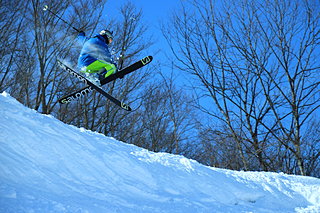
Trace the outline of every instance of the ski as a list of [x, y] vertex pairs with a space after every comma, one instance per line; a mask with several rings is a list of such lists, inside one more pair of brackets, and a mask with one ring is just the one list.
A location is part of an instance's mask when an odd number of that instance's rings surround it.
[[[119, 78], [123, 78], [126, 75], [150, 63], [153, 59], [153, 57], [152, 56], [148, 56], [120, 70], [116, 73], [100, 81], [101, 85], [101, 86], [106, 84]], [[87, 94], [93, 90], [90, 85], [87, 86], [75, 92], [63, 97], [59, 99], [59, 103], [63, 104], [71, 102], [71, 101], [83, 96]]]
[[[75, 71], [60, 61], [58, 59], [58, 62], [59, 66], [73, 76], [77, 78], [81, 81], [88, 85], [91, 90], [93, 89], [99, 92], [100, 93], [115, 104], [125, 110], [130, 111], [132, 111], [131, 110], [130, 106], [120, 101], [109, 94], [102, 89]], [[71, 96], [68, 100], [67, 98], [64, 103], [67, 103], [74, 99]]]

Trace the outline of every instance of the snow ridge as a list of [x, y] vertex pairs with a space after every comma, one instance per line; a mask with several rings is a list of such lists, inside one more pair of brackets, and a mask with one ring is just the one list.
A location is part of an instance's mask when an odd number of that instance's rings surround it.
[[253, 172], [241, 172], [207, 167], [181, 156], [164, 153], [154, 153], [138, 147], [124, 143], [97, 133], [65, 124], [51, 116], [42, 115], [22, 105], [8, 94], [4, 92], [0, 96], [0, 212], [140, 212], [209, 212], [320, 212], [320, 180], [316, 178], [288, 175], [281, 173]]

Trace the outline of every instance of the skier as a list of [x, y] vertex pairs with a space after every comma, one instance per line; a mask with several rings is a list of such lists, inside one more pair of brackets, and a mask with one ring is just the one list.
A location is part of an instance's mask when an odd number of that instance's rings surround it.
[[108, 45], [112, 43], [113, 39], [113, 33], [108, 30], [102, 30], [99, 34], [95, 36], [90, 38], [85, 36], [85, 34], [82, 30], [78, 35], [78, 38], [83, 44], [82, 50], [78, 59], [78, 67], [80, 68], [80, 72], [85, 73], [87, 78], [95, 84], [100, 86], [100, 80], [104, 79], [117, 71], [117, 67], [113, 60], [112, 60]]

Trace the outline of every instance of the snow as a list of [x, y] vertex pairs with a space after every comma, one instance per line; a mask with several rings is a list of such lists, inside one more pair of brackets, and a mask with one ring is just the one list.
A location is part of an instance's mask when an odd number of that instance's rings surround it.
[[320, 180], [316, 178], [290, 175], [279, 173], [234, 171], [209, 167], [202, 165], [195, 161], [181, 156], [164, 153], [154, 153], [138, 147], [124, 143], [98, 133], [65, 124], [51, 116], [43, 115], [22, 105], [4, 91], [0, 96], [0, 212], [100, 212], [120, 213], [141, 212], [179, 212], [183, 213], [210, 212], [320, 212]]

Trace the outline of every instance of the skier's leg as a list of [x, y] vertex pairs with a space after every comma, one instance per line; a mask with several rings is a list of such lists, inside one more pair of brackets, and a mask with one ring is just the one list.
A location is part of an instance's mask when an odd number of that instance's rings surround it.
[[100, 74], [100, 70], [103, 69], [104, 69], [105, 64], [98, 60], [95, 61], [89, 65], [83, 70], [81, 72], [85, 73], [87, 78], [92, 82], [97, 85], [100, 86], [100, 78], [101, 80]]
[[100, 60], [96, 60], [88, 66], [86, 68], [85, 73], [97, 73], [105, 78], [116, 72], [116, 66], [114, 64], [106, 62], [107, 61]]
[[86, 70], [83, 72], [88, 73], [99, 73], [100, 70], [106, 66], [106, 62], [104, 62], [100, 60], [97, 60], [95, 61], [86, 67]]
[[97, 60], [95, 61], [86, 67], [86, 69], [82, 72], [86, 73], [87, 77], [91, 78], [95, 78], [101, 80], [107, 77], [116, 72], [116, 67], [114, 64], [101, 60]]

